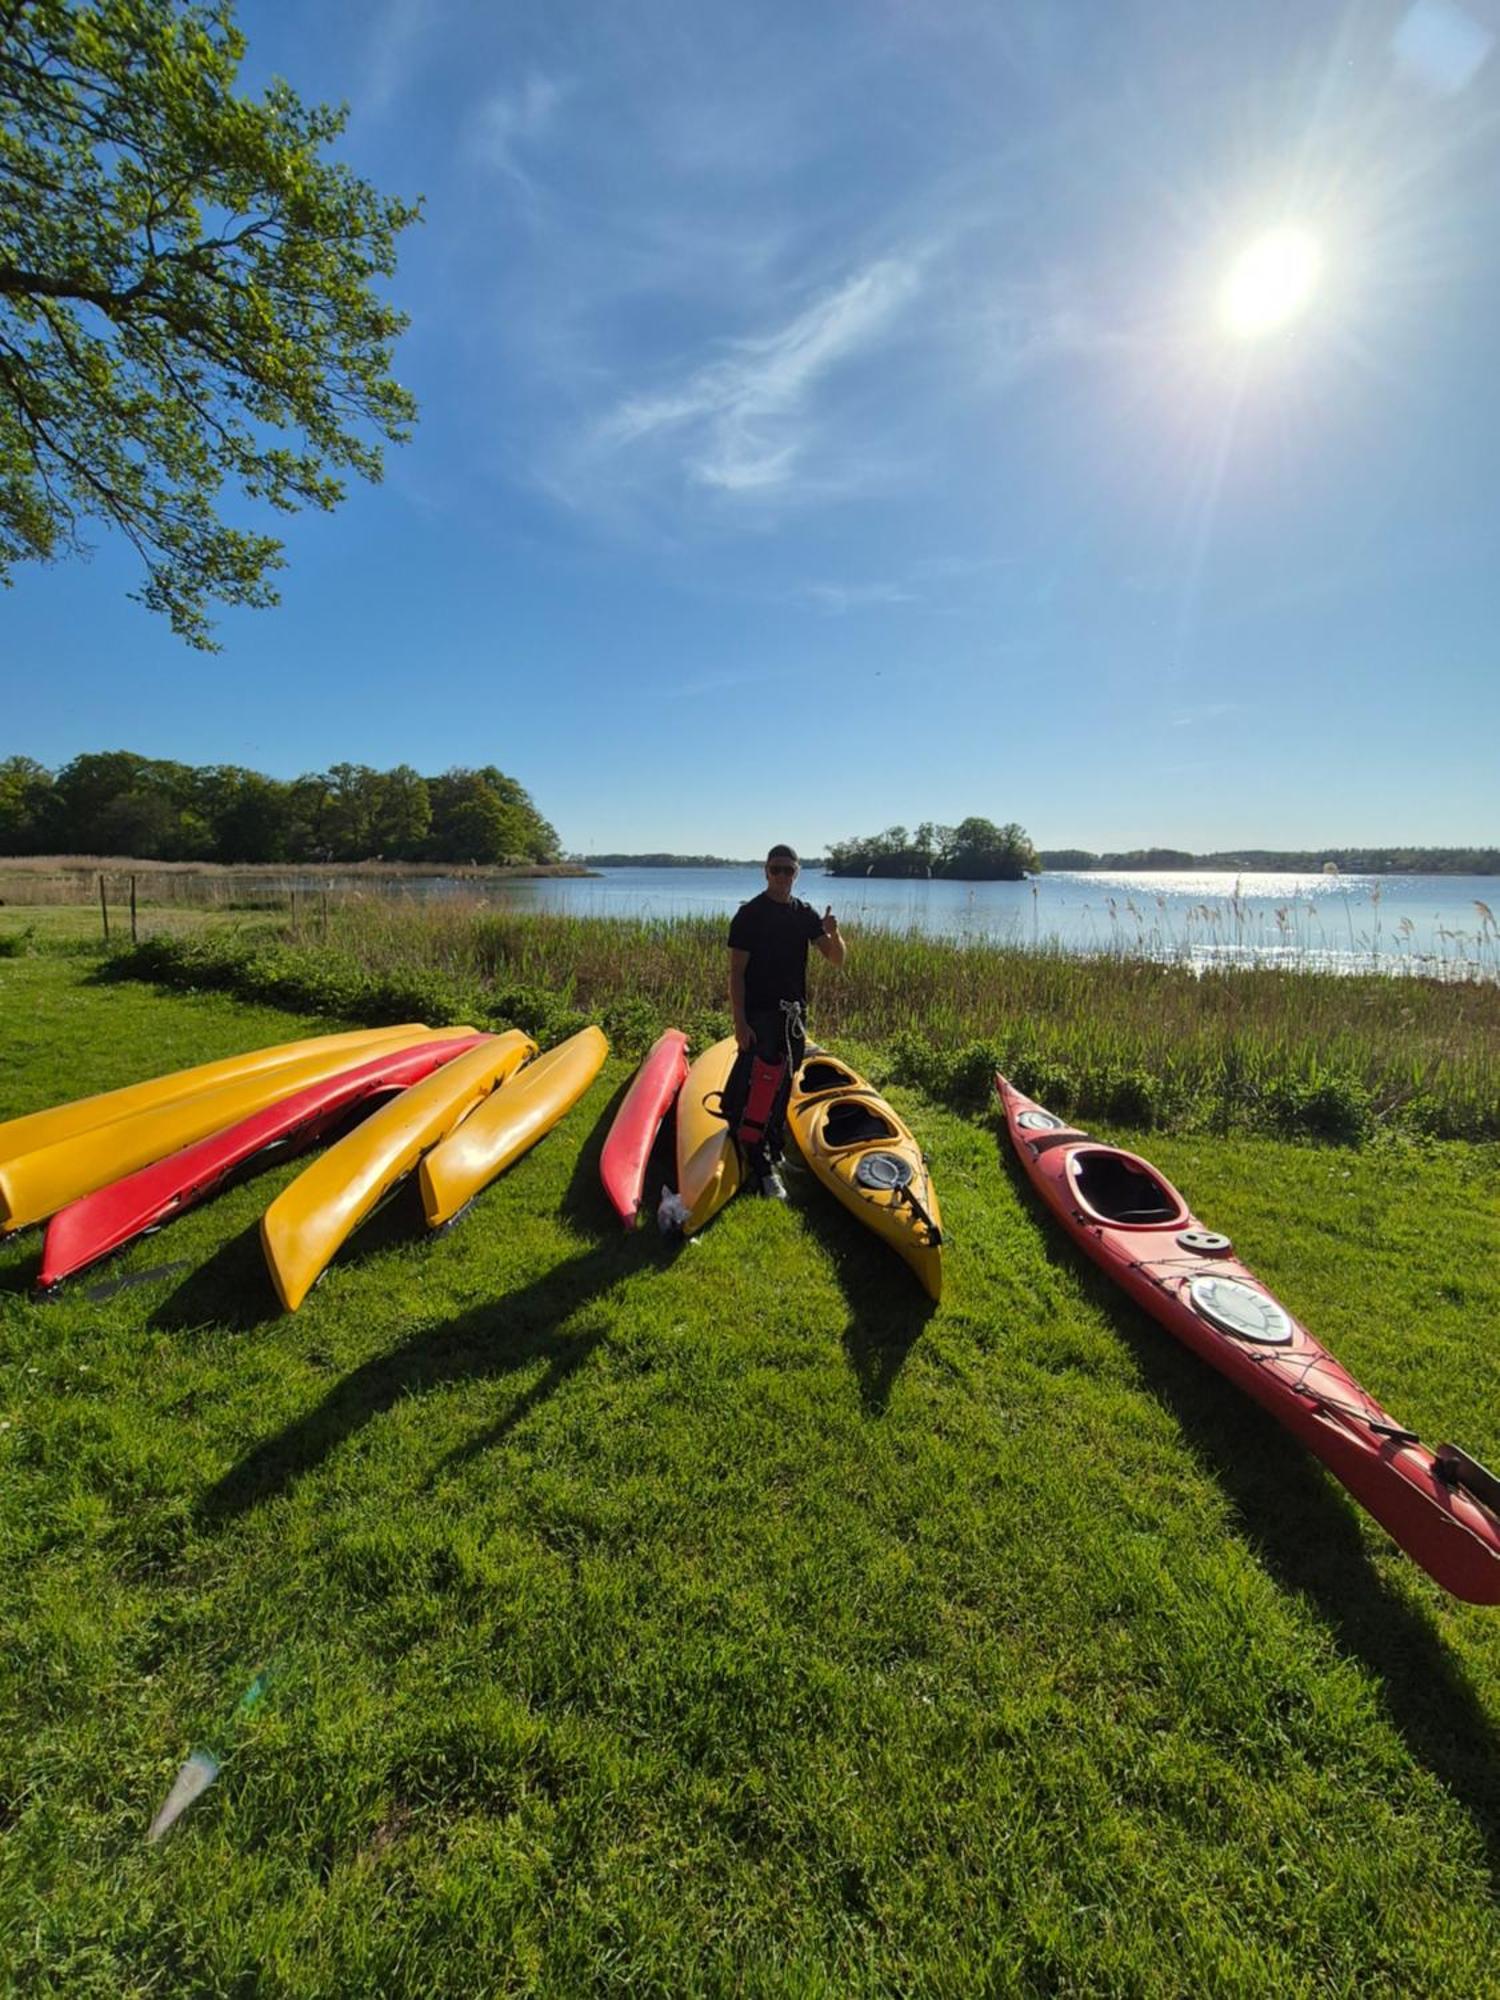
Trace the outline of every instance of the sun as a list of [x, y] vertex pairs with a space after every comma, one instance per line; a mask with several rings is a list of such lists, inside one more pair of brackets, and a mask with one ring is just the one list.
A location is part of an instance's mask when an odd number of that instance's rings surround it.
[[1294, 323], [1308, 306], [1317, 287], [1323, 264], [1319, 244], [1310, 232], [1300, 226], [1288, 225], [1268, 231], [1250, 243], [1230, 267], [1219, 294], [1220, 319], [1228, 332], [1241, 339], [1257, 339]]

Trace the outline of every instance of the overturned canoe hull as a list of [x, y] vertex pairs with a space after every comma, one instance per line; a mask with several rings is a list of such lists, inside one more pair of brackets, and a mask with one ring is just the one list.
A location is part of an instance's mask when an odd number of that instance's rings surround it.
[[46, 1147], [85, 1131], [254, 1074], [312, 1056], [347, 1051], [350, 1063], [358, 1061], [360, 1049], [401, 1041], [411, 1042], [429, 1031], [419, 1022], [383, 1029], [349, 1031], [270, 1046], [149, 1079], [0, 1123], [0, 1162]]
[[[419, 1028], [381, 1032], [351, 1046], [341, 1036], [334, 1046], [139, 1111], [22, 1154], [0, 1165], [0, 1231], [11, 1231], [45, 1219], [73, 1201], [226, 1128], [305, 1087], [357, 1066], [383, 1049], [418, 1045], [433, 1039], [433, 1030]], [[448, 1035], [473, 1031], [448, 1029]]]
[[662, 1124], [688, 1074], [687, 1037], [678, 1029], [668, 1029], [651, 1048], [619, 1107], [600, 1156], [601, 1184], [626, 1229], [635, 1226], [641, 1207], [647, 1163]]
[[676, 1125], [677, 1195], [687, 1212], [681, 1226], [684, 1237], [700, 1231], [740, 1188], [744, 1170], [741, 1153], [717, 1108], [739, 1050], [733, 1035], [709, 1048], [693, 1063], [679, 1093]]
[[261, 1222], [261, 1241], [276, 1292], [287, 1310], [295, 1311], [338, 1249], [384, 1195], [466, 1116], [535, 1052], [535, 1043], [517, 1029], [486, 1040], [387, 1104], [317, 1159], [269, 1205]]
[[212, 1196], [243, 1165], [274, 1151], [282, 1154], [311, 1146], [334, 1125], [378, 1097], [410, 1087], [485, 1039], [470, 1034], [393, 1050], [293, 1094], [228, 1128], [72, 1203], [53, 1216], [47, 1227], [37, 1285], [43, 1292]]
[[452, 1220], [482, 1189], [553, 1128], [592, 1084], [608, 1055], [608, 1043], [599, 1028], [590, 1026], [542, 1055], [465, 1118], [450, 1135], [422, 1159], [419, 1176], [424, 1213], [431, 1228]]

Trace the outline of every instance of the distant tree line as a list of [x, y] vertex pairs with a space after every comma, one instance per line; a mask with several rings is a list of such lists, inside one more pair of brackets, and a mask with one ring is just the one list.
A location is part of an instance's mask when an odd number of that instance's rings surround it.
[[[669, 868], [760, 867], [762, 858], [737, 859], [711, 855], [683, 855], [666, 852], [614, 853], [580, 855], [573, 858], [590, 867], [648, 867]], [[805, 870], [815, 870], [825, 866], [821, 858], [802, 857], [801, 867]]]
[[1319, 872], [1330, 861], [1342, 872], [1365, 874], [1500, 874], [1500, 848], [1329, 848], [1296, 851], [1244, 850], [1198, 854], [1163, 847], [1099, 854], [1084, 850], [1043, 850], [1039, 859], [1048, 870], [1181, 870], [1191, 868], [1277, 872]]
[[194, 766], [115, 750], [80, 755], [54, 772], [25, 755], [0, 759], [0, 853], [15, 855], [80, 853], [163, 860], [232, 863], [351, 862], [373, 859], [452, 862], [555, 861], [559, 838], [518, 782], [491, 765], [425, 777], [406, 764], [385, 772], [347, 762], [285, 782], [237, 765]]
[[976, 880], [1019, 880], [1040, 870], [1041, 862], [1025, 830], [1014, 821], [1000, 827], [981, 817], [970, 817], [953, 827], [924, 822], [912, 832], [897, 824], [876, 835], [831, 843], [825, 865], [831, 875]]
[[734, 867], [755, 865], [751, 863], [713, 855], [683, 855], [665, 852], [613, 853], [579, 855], [576, 859], [590, 867], [647, 867], [680, 868]]

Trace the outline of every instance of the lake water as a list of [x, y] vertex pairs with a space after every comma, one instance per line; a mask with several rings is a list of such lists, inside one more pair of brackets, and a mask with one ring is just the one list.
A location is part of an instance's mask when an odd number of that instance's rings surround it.
[[[1461, 977], [1500, 977], [1500, 878], [1187, 872], [1051, 873], [1024, 883], [968, 883], [802, 875], [796, 891], [820, 909], [830, 903], [849, 932], [870, 926], [956, 938], [1050, 945], [1076, 951], [1117, 951], [1196, 963], [1293, 964], [1342, 971], [1379, 969]], [[523, 907], [604, 916], [727, 915], [764, 885], [759, 868], [611, 868], [589, 877], [512, 881], [484, 888], [485, 897]], [[431, 880], [411, 885], [417, 893], [474, 895], [474, 882]]]

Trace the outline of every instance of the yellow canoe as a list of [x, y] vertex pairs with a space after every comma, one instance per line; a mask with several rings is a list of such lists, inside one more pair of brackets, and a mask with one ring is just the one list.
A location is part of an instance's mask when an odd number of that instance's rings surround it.
[[787, 1125], [810, 1169], [847, 1209], [891, 1245], [906, 1260], [933, 1299], [942, 1297], [941, 1212], [919, 1144], [897, 1114], [860, 1075], [836, 1059], [821, 1053], [805, 1060], [792, 1086]]
[[[419, 1026], [381, 1033], [352, 1044], [343, 1036], [327, 1038], [336, 1045], [134, 1113], [23, 1153], [0, 1164], [0, 1235], [42, 1220], [69, 1203], [234, 1124], [298, 1090], [339, 1073], [389, 1049], [416, 1045], [433, 1038], [435, 1031]], [[446, 1035], [473, 1031], [449, 1028]]]
[[493, 1179], [555, 1126], [591, 1085], [608, 1055], [608, 1042], [599, 1028], [591, 1025], [542, 1055], [461, 1122], [451, 1134], [423, 1158], [418, 1172], [426, 1221], [434, 1229], [451, 1220]]
[[733, 1197], [742, 1182], [743, 1164], [738, 1146], [716, 1109], [738, 1052], [732, 1036], [709, 1048], [693, 1063], [676, 1103], [677, 1195], [689, 1212], [681, 1226], [684, 1237], [696, 1233]]
[[185, 1069], [25, 1115], [0, 1123], [0, 1162], [39, 1149], [98, 1126], [272, 1068], [322, 1052], [353, 1051], [400, 1041], [415, 1041], [429, 1031], [419, 1022], [383, 1029], [364, 1029], [274, 1045]]
[[415, 1166], [420, 1156], [447, 1136], [467, 1113], [535, 1053], [536, 1043], [517, 1029], [488, 1040], [401, 1094], [317, 1158], [268, 1206], [261, 1223], [261, 1241], [277, 1292], [286, 1310], [295, 1311], [336, 1251], [391, 1187]]

